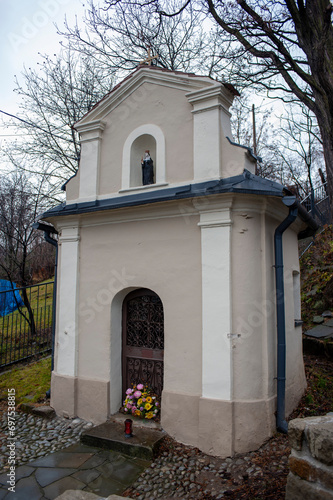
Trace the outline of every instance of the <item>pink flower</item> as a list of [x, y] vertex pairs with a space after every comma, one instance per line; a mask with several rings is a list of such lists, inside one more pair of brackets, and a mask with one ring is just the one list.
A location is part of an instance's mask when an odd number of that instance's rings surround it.
[[133, 390], [129, 388], [129, 389], [126, 390], [126, 394], [128, 395], [132, 394]]
[[137, 387], [137, 389], [141, 391], [144, 387], [143, 384], [138, 384]]
[[140, 391], [136, 391], [134, 394], [135, 399], [136, 398], [140, 398], [142, 393]]

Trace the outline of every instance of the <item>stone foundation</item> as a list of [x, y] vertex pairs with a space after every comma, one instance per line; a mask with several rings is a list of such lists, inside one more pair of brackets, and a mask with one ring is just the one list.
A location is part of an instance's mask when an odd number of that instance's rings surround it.
[[223, 458], [233, 456], [238, 453], [245, 453], [258, 449], [264, 441], [271, 437], [275, 430], [274, 407], [275, 402], [274, 398], [265, 400], [243, 401], [225, 401], [184, 394], [177, 394], [164, 390], [162, 399], [161, 424], [163, 429], [176, 440], [184, 444], [197, 447], [205, 453]]
[[286, 495], [286, 500], [333, 500], [333, 412], [323, 417], [311, 417], [303, 419], [296, 419], [290, 422], [288, 431], [290, 442], [292, 449], [289, 461], [290, 471], [287, 482]]

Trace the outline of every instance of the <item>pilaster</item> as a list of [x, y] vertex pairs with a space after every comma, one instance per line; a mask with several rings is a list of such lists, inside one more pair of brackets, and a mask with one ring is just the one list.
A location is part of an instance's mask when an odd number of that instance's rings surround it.
[[222, 137], [226, 135], [231, 135], [230, 124], [230, 114], [228, 110], [232, 102], [233, 97], [227, 89], [219, 83], [208, 88], [192, 91], [186, 95], [193, 108], [193, 126], [194, 182], [222, 177]]
[[59, 374], [73, 377], [77, 375], [78, 323], [78, 317], [77, 313], [78, 309], [79, 281], [79, 226], [72, 224], [62, 228], [59, 239], [60, 253], [59, 251], [60, 259], [58, 283], [56, 346], [56, 356], [55, 371]]
[[231, 304], [231, 221], [230, 207], [219, 210], [200, 213], [201, 242], [202, 252], [202, 335], [202, 397], [227, 401], [232, 400], [232, 382], [231, 337], [232, 327]]
[[81, 150], [80, 167], [80, 178], [79, 195], [80, 201], [96, 200], [98, 193], [99, 174], [100, 164], [100, 151], [102, 135], [105, 125], [104, 121], [97, 120], [83, 125], [77, 125], [76, 127], [80, 135]]

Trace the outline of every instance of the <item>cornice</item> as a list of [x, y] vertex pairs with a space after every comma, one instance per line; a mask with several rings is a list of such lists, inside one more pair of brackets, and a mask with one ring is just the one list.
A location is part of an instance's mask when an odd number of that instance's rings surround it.
[[215, 85], [208, 77], [191, 76], [186, 74], [168, 73], [161, 71], [152, 71], [146, 68], [142, 68], [131, 76], [132, 77], [125, 81], [117, 88], [108, 95], [93, 109], [84, 117], [80, 121], [75, 124], [75, 128], [78, 130], [86, 124], [100, 120], [112, 111], [131, 95], [132, 93], [145, 83], [155, 84], [188, 92], [194, 90], [198, 90]]
[[106, 124], [103, 120], [92, 120], [84, 123], [80, 123], [76, 125], [76, 129], [80, 135], [80, 142], [85, 142], [93, 140], [99, 140], [102, 138], [102, 134], [105, 128]]
[[188, 101], [192, 104], [194, 108], [193, 112], [201, 111], [213, 106], [222, 106], [228, 112], [233, 100], [233, 96], [230, 91], [227, 90], [225, 86], [220, 83], [216, 83], [209, 87], [194, 90], [186, 94]]

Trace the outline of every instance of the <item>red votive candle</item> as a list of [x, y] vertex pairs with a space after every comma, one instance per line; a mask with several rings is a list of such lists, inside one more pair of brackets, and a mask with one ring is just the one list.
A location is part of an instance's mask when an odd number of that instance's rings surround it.
[[133, 436], [132, 429], [132, 425], [133, 421], [130, 419], [126, 419], [125, 422], [125, 437], [128, 438], [132, 437]]

